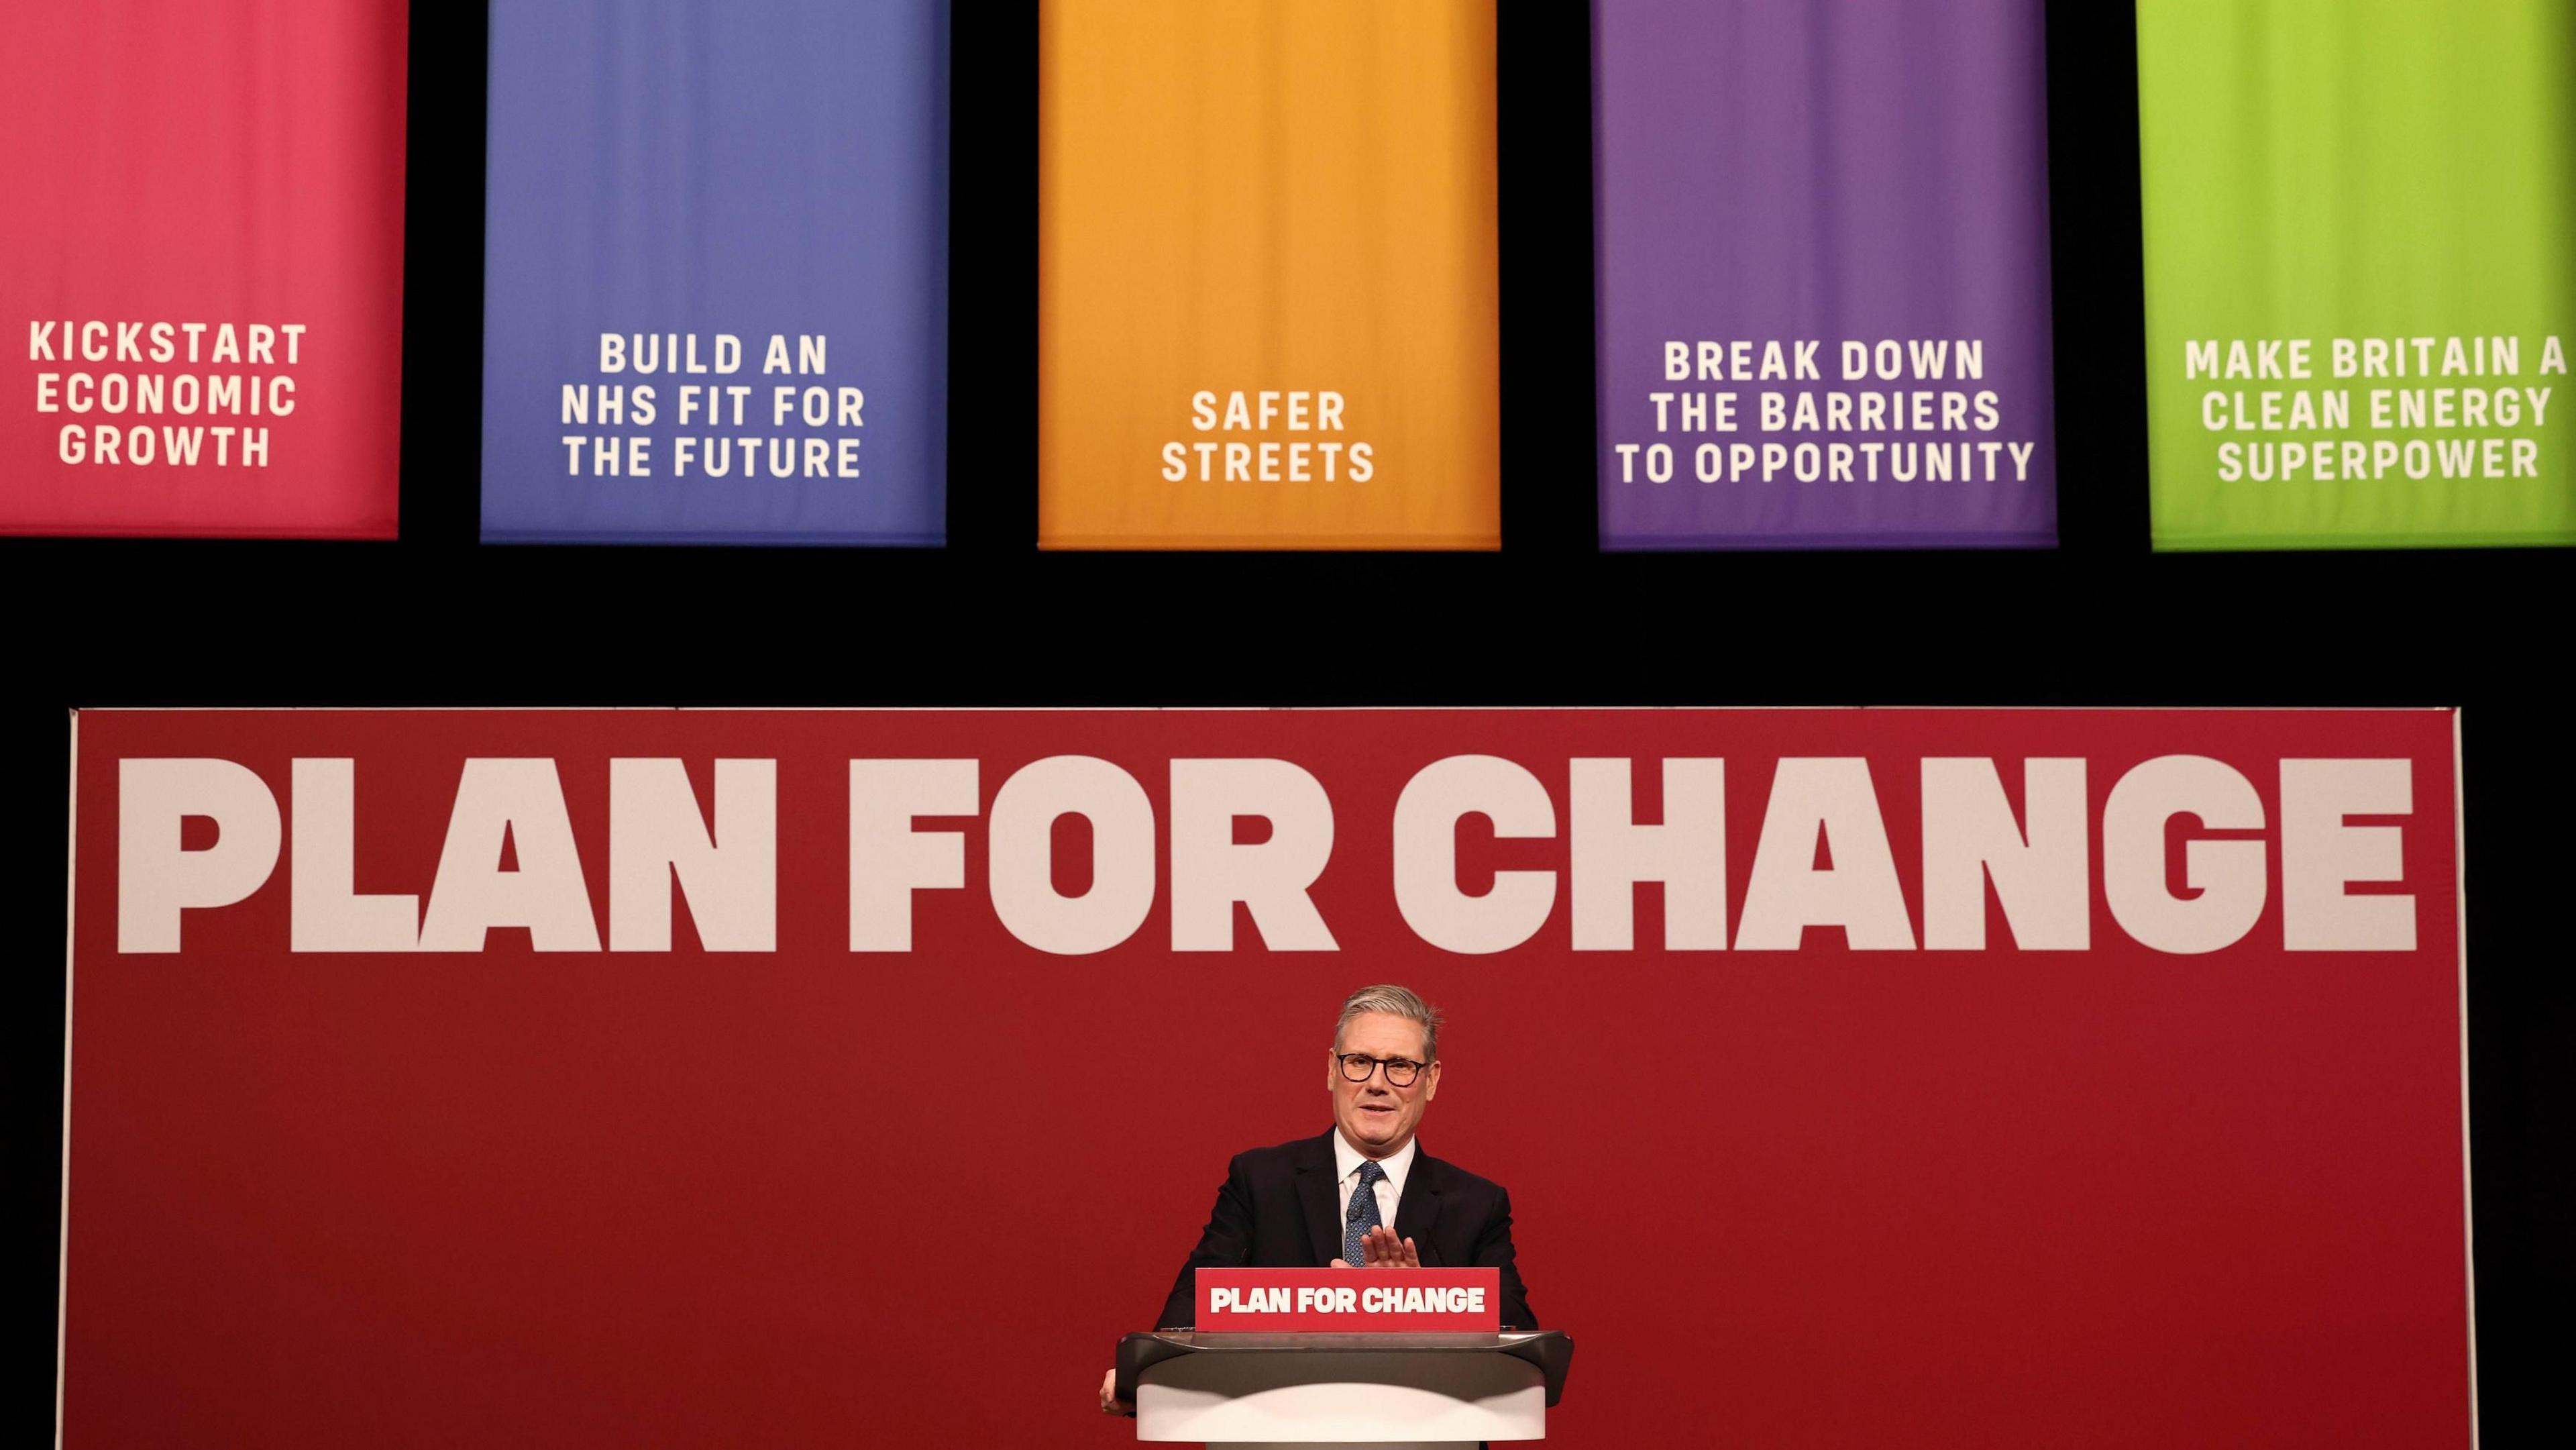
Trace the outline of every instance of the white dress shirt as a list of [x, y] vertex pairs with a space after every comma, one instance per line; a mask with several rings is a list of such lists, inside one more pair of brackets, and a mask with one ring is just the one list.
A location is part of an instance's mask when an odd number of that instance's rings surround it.
[[[1391, 1230], [1396, 1225], [1398, 1208], [1406, 1179], [1417, 1154], [1418, 1140], [1410, 1138], [1396, 1154], [1379, 1161], [1384, 1174], [1374, 1187], [1380, 1222]], [[1360, 1168], [1366, 1157], [1350, 1144], [1337, 1127], [1332, 1138], [1339, 1179], [1338, 1201], [1346, 1240], [1350, 1209], [1360, 1181]]]

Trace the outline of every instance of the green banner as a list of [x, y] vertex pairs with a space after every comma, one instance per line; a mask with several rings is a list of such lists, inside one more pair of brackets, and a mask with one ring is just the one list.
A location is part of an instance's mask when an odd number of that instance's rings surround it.
[[2567, 347], [2576, 343], [2576, 0], [2147, 0], [2138, 7], [2154, 542], [2162, 550], [2576, 543], [2576, 400], [2568, 397]]

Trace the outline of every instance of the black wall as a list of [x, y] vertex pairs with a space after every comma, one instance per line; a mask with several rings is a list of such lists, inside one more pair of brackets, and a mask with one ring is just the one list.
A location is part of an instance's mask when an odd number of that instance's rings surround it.
[[945, 552], [476, 546], [483, 115], [482, 7], [427, 0], [414, 6], [401, 542], [383, 544], [0, 540], [0, 608], [7, 612], [0, 830], [15, 869], [0, 880], [0, 956], [9, 984], [10, 1329], [30, 1347], [0, 1402], [0, 1437], [51, 1433], [59, 1221], [67, 708], [116, 705], [1838, 704], [2462, 706], [2465, 710], [2472, 1128], [2481, 1406], [2491, 1444], [2569, 1428], [2555, 1335], [2529, 1331], [2569, 1290], [2569, 946], [2562, 928], [2572, 790], [2566, 719], [2569, 554], [2534, 550], [2155, 557], [2148, 550], [2134, 40], [2129, 6], [2086, 0], [2049, 6], [2062, 547], [2054, 552], [1598, 555], [1593, 528], [1588, 19], [1575, 0], [1508, 0], [1501, 12], [1504, 550], [1496, 555], [1042, 555], [1035, 550], [1036, 42], [1033, 5], [961, 0], [955, 43], [950, 534]]

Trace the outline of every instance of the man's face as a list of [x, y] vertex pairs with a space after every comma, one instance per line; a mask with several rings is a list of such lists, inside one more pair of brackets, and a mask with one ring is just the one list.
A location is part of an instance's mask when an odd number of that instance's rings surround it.
[[1349, 1021], [1327, 1069], [1337, 1125], [1352, 1145], [1371, 1158], [1385, 1157], [1401, 1150], [1416, 1131], [1425, 1108], [1435, 1095], [1441, 1067], [1435, 1062], [1421, 1069], [1409, 1087], [1391, 1086], [1384, 1066], [1374, 1068], [1366, 1082], [1352, 1082], [1343, 1070], [1337, 1054], [1361, 1054], [1380, 1059], [1402, 1058], [1421, 1063], [1425, 1047], [1423, 1027], [1409, 1018], [1383, 1013], [1364, 1013]]

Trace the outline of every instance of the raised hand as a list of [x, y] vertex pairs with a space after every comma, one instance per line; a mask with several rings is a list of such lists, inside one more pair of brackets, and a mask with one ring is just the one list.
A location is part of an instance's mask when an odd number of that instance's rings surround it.
[[1363, 1239], [1364, 1267], [1377, 1268], [1420, 1268], [1421, 1264], [1415, 1241], [1409, 1238], [1400, 1239], [1391, 1227], [1379, 1226], [1369, 1230]]

